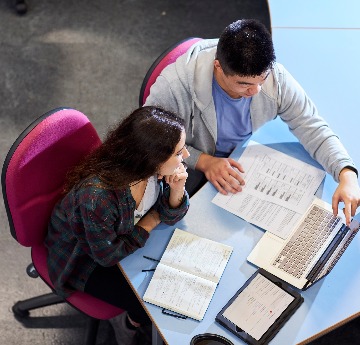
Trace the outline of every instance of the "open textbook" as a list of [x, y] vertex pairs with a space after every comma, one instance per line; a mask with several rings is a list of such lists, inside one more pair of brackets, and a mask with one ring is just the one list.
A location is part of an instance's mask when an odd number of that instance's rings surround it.
[[209, 305], [232, 252], [233, 248], [227, 245], [194, 235], [188, 232], [176, 228], [160, 261], [157, 266], [153, 276], [143, 298], [145, 301], [197, 320], [202, 320]]
[[314, 199], [314, 195], [325, 176], [325, 172], [322, 170], [267, 146], [250, 141], [239, 160], [245, 171], [242, 175], [246, 183], [241, 193], [223, 195], [219, 193], [215, 196], [212, 202], [249, 222], [285, 239]]

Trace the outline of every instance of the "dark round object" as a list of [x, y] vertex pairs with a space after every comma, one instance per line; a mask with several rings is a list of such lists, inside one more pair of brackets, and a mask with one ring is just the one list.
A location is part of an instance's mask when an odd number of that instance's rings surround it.
[[17, 1], [16, 5], [15, 6], [15, 7], [17, 14], [22, 15], [24, 15], [27, 11], [27, 3], [26, 5], [25, 1]]
[[227, 339], [222, 336], [215, 334], [206, 333], [204, 334], [200, 334], [193, 337], [191, 341], [190, 345], [234, 345], [231, 341]]
[[32, 265], [34, 264], [29, 264], [26, 269], [27, 274], [32, 278], [36, 278], [40, 276], [39, 275], [34, 266]]

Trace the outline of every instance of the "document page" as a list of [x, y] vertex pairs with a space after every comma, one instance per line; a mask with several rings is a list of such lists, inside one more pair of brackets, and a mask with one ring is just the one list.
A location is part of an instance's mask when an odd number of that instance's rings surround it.
[[223, 195], [219, 193], [215, 196], [212, 202], [249, 222], [275, 234], [284, 239], [286, 238], [302, 215], [310, 205], [319, 186], [325, 176], [324, 171], [281, 152], [255, 142], [251, 140], [239, 160], [245, 171], [242, 175], [246, 183], [241, 193]]
[[199, 276], [217, 283], [220, 279], [232, 252], [233, 248], [227, 245], [201, 237], [179, 229], [175, 229], [172, 237], [161, 259], [161, 263]]
[[175, 229], [173, 234], [157, 267], [143, 298], [145, 301], [173, 311], [193, 318], [200, 321], [204, 316], [210, 302], [231, 255], [233, 248], [227, 245], [201, 237], [179, 229]]
[[295, 298], [259, 273], [242, 292], [238, 296], [226, 310], [224, 311], [223, 316], [258, 341], [262, 336], [285, 310]]
[[217, 284], [208, 280], [187, 273], [159, 263], [153, 276], [150, 284], [143, 297], [144, 301], [151, 303], [156, 305], [193, 318], [200, 321], [203, 318], [217, 286]]

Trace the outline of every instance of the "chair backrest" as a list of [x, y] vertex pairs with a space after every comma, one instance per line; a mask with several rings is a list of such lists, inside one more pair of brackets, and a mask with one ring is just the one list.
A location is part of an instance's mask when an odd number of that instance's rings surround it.
[[4, 162], [1, 179], [4, 201], [12, 236], [22, 245], [31, 247], [42, 243], [47, 231], [47, 227], [52, 210], [55, 204], [60, 198], [66, 174], [76, 164], [86, 155], [101, 144], [99, 136], [87, 117], [79, 111], [68, 108], [58, 108], [43, 115], [35, 121], [19, 136], [10, 149]]
[[177, 58], [182, 55], [194, 44], [203, 38], [191, 37], [183, 40], [173, 45], [164, 51], [155, 61], [151, 66], [146, 75], [144, 79], [140, 90], [139, 101], [139, 107], [143, 106], [150, 92], [150, 89], [163, 69], [168, 65], [176, 61]]

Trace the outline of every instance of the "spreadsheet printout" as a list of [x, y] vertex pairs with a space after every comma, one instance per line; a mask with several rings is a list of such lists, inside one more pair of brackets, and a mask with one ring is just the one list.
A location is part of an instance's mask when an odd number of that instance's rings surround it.
[[325, 172], [322, 170], [267, 146], [250, 141], [238, 161], [243, 167], [245, 172], [241, 174], [245, 181], [242, 191], [235, 194], [224, 195], [218, 192], [212, 202], [249, 222], [275, 234], [285, 239], [302, 215], [310, 205], [318, 188], [325, 176]]

